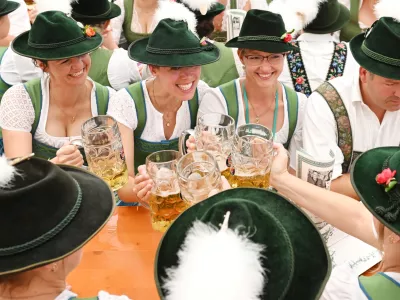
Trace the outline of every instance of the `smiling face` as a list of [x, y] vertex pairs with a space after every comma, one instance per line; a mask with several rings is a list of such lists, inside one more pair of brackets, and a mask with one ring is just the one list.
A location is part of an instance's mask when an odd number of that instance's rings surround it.
[[201, 70], [201, 66], [185, 67], [180, 68], [168, 67], [158, 67], [150, 66], [153, 75], [157, 77], [157, 82], [158, 88], [167, 93], [178, 100], [183, 101], [192, 99], [195, 93], [200, 76]]
[[56, 81], [68, 85], [79, 85], [84, 84], [87, 78], [88, 74], [91, 64], [91, 59], [88, 53], [83, 55], [76, 57], [48, 62], [47, 67], [41, 62], [39, 60], [38, 64], [40, 68], [49, 73], [52, 78]]
[[386, 111], [395, 111], [400, 110], [400, 80], [394, 80], [375, 75], [368, 71], [360, 67], [360, 79], [364, 86], [363, 91], [368, 94], [368, 98], [372, 105]]
[[[260, 87], [268, 87], [276, 84], [281, 73], [282, 73], [284, 61], [284, 53], [269, 53], [256, 50], [246, 49], [239, 49], [238, 54], [242, 63], [245, 67], [246, 79], [251, 81], [255, 83]], [[264, 59], [260, 58], [264, 56]]]

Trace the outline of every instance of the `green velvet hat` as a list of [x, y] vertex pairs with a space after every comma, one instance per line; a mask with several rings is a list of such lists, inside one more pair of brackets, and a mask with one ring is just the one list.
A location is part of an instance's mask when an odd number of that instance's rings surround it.
[[[81, 168], [61, 165], [58, 166], [48, 161], [37, 158], [33, 158], [16, 165], [16, 174], [8, 186], [1, 183], [0, 192], [0, 230], [1, 234], [0, 245], [0, 275], [9, 274], [28, 270], [52, 263], [67, 257], [82, 247], [91, 240], [94, 235], [98, 233], [112, 215], [115, 204], [113, 192], [103, 180]], [[2, 173], [5, 164], [2, 162]]]
[[99, 47], [103, 41], [101, 34], [95, 33], [95, 36], [88, 36], [83, 28], [78, 25], [76, 21], [60, 11], [47, 11], [38, 15], [30, 30], [23, 33], [16, 37], [12, 43], [11, 47], [19, 55], [42, 60], [58, 60], [82, 55], [91, 52]]
[[4, 0], [0, 0], [0, 17], [3, 16], [7, 15], [12, 12], [16, 10], [20, 5], [18, 2]]
[[218, 60], [220, 56], [219, 49], [212, 44], [206, 41], [201, 42], [199, 38], [194, 33], [188, 29], [187, 23], [183, 21], [177, 21], [170, 19], [162, 19], [153, 32], [150, 37], [141, 39], [134, 42], [130, 45], [128, 51], [130, 58], [141, 63], [159, 66], [176, 67], [196, 66], [209, 64]]
[[320, 4], [318, 13], [315, 19], [309, 24], [308, 24], [304, 30], [306, 32], [318, 34], [324, 34], [331, 33], [335, 32], [339, 30], [349, 22], [350, 18], [350, 11], [343, 5], [338, 2], [338, 0], [328, 0]]
[[[355, 162], [351, 171], [351, 177], [352, 185], [363, 203], [370, 212], [382, 223], [396, 234], [400, 235], [400, 147], [382, 147], [367, 151], [358, 157]], [[391, 190], [386, 191], [386, 184], [381, 184], [377, 183], [377, 175], [388, 168], [392, 171], [397, 171], [393, 178], [395, 179], [391, 181], [393, 186]]]
[[166, 294], [165, 283], [167, 275], [165, 270], [178, 265], [178, 253], [192, 224], [197, 220], [218, 227], [224, 220], [224, 215], [230, 211], [229, 228], [234, 229], [242, 229], [246, 232], [252, 232], [248, 237], [254, 243], [264, 245], [266, 250], [263, 252], [262, 267], [267, 270], [267, 279], [264, 284], [263, 293], [261, 299], [292, 299], [313, 300], [319, 298], [329, 277], [331, 269], [330, 256], [319, 232], [307, 215], [286, 199], [276, 193], [261, 189], [237, 188], [220, 193], [194, 205], [181, 214], [171, 225], [160, 242], [156, 256], [155, 267], [155, 278], [160, 298], [164, 299]]
[[286, 33], [285, 25], [281, 15], [266, 11], [253, 9], [248, 11], [242, 25], [239, 36], [229, 40], [226, 44], [227, 47], [239, 48], [243, 48], [255, 50], [272, 53], [281, 53], [290, 51], [294, 49], [293, 45], [289, 42], [284, 42], [284, 37]]
[[359, 65], [372, 73], [389, 79], [400, 80], [400, 52], [398, 49], [400, 42], [400, 23], [390, 17], [382, 17], [372, 25], [372, 27], [365, 32], [353, 38], [350, 42], [350, 49], [355, 59]]
[[117, 17], [121, 14], [121, 9], [119, 6], [108, 0], [79, 0], [71, 3], [72, 11], [72, 16], [75, 20], [84, 24], [90, 24], [99, 23], [110, 20]]

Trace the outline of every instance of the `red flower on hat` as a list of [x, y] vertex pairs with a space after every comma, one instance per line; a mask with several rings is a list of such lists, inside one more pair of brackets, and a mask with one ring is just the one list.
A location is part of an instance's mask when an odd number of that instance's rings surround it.
[[90, 26], [85, 26], [84, 30], [84, 34], [89, 37], [92, 37], [96, 35], [96, 31]]
[[304, 78], [302, 77], [298, 77], [296, 80], [296, 82], [297, 84], [302, 85], [304, 82]]
[[295, 31], [293, 30], [289, 32], [287, 32], [281, 36], [281, 40], [286, 43], [290, 43], [293, 39], [292, 35], [291, 34]]
[[396, 173], [397, 171], [396, 170], [392, 171], [390, 168], [386, 168], [380, 173], [376, 176], [376, 182], [380, 185], [384, 185], [385, 187], [385, 192], [389, 192], [392, 189], [397, 185], [397, 181], [395, 178]]

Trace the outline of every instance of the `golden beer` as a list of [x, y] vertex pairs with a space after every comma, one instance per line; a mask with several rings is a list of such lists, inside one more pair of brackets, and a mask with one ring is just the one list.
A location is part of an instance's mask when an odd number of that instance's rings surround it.
[[87, 155], [87, 159], [89, 166], [90, 164], [89, 171], [102, 178], [110, 187], [114, 191], [116, 191], [123, 187], [128, 181], [128, 172], [126, 164], [117, 164], [115, 160], [101, 159], [95, 160], [88, 156]]
[[151, 221], [153, 229], [161, 232], [165, 232], [173, 221], [184, 211], [190, 206], [180, 198], [180, 193], [170, 194], [166, 196], [164, 195], [158, 195], [152, 193], [149, 198], [149, 202], [151, 214]]
[[[263, 173], [262, 171], [258, 170], [253, 166], [248, 166], [248, 165], [236, 169], [233, 176], [229, 170], [228, 171], [230, 175], [228, 180], [230, 184], [233, 188], [241, 187], [262, 188], [266, 189], [270, 187], [270, 172]], [[221, 174], [224, 175], [224, 173]]]

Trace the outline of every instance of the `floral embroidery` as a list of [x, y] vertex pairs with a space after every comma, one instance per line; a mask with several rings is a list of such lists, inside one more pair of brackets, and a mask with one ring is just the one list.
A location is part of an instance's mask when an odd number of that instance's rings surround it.
[[[307, 76], [305, 67], [302, 58], [301, 53], [298, 42], [294, 42], [293, 45], [296, 46], [296, 49], [291, 51], [287, 56], [288, 64], [293, 83], [294, 88], [296, 92], [300, 92], [304, 94], [308, 97], [312, 92], [310, 84]], [[343, 43], [334, 43], [335, 47], [330, 65], [326, 79], [326, 81], [333, 79], [337, 77], [341, 77], [343, 74], [347, 57], [347, 46]]]
[[342, 172], [345, 173], [349, 172], [353, 156], [353, 145], [352, 132], [351, 125], [347, 110], [340, 96], [334, 87], [328, 82], [324, 82], [316, 91], [322, 95], [326, 101], [330, 108], [333, 114], [337, 124], [338, 140], [338, 146], [341, 150], [344, 157], [344, 161], [342, 165]]

